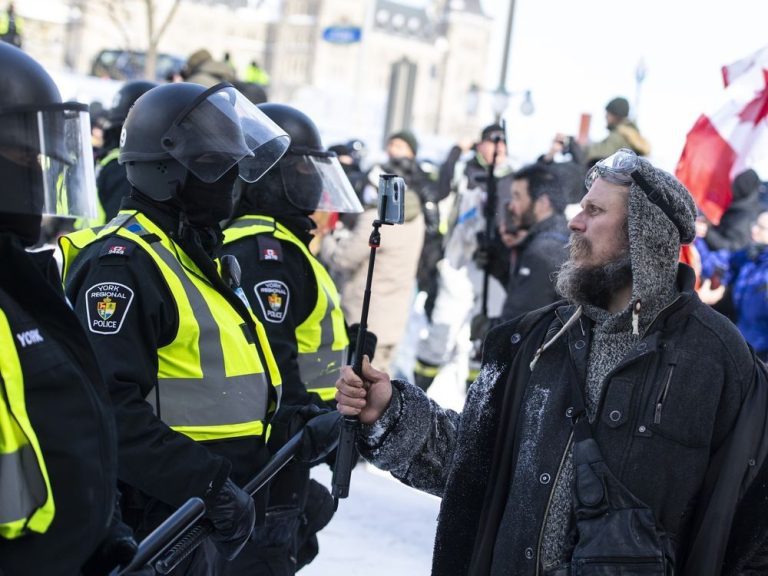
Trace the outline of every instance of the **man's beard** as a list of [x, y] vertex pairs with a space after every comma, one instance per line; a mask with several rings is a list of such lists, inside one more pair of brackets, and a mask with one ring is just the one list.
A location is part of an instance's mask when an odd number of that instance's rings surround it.
[[571, 240], [571, 257], [561, 267], [557, 274], [556, 281], [556, 290], [561, 296], [578, 305], [590, 304], [607, 310], [611, 300], [615, 293], [631, 284], [632, 280], [631, 262], [628, 249], [615, 259], [605, 264], [594, 266], [582, 266], [574, 263], [574, 256], [582, 254], [586, 256], [591, 253], [591, 247], [588, 240], [580, 236], [574, 236]]

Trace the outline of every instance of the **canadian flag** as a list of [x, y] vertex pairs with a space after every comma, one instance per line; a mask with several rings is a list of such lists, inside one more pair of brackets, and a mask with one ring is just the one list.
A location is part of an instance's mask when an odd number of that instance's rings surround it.
[[732, 183], [734, 178], [753, 165], [755, 157], [768, 155], [768, 45], [757, 52], [730, 65], [721, 67], [725, 86], [724, 102], [718, 110], [710, 115], [701, 115], [687, 135], [686, 142], [676, 169], [676, 176], [688, 188], [697, 204], [707, 218], [714, 224], [719, 224], [722, 215], [732, 200]]

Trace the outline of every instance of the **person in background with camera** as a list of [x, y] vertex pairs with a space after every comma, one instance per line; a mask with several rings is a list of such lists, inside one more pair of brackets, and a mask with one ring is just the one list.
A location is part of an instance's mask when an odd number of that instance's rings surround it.
[[[496, 163], [494, 171], [497, 184], [497, 227], [501, 220], [502, 211], [498, 209], [509, 201], [513, 169], [507, 156], [506, 135], [503, 126], [491, 123], [482, 130], [480, 140], [471, 146], [454, 146], [440, 169], [438, 184], [439, 195], [453, 198], [452, 214], [445, 240], [444, 258], [438, 266], [436, 299], [433, 308], [424, 307], [428, 318], [427, 333], [418, 340], [414, 370], [414, 382], [425, 390], [429, 388], [442, 367], [455, 361], [461, 371], [466, 370], [471, 352], [469, 333], [470, 320], [481, 310], [483, 269], [474, 262], [473, 256], [479, 246], [478, 237], [486, 229], [485, 208], [489, 167], [495, 158]], [[489, 283], [488, 308], [490, 317], [498, 316], [505, 297], [503, 285], [491, 276]], [[470, 370], [469, 382], [474, 378]]]
[[337, 404], [341, 414], [358, 416], [363, 425], [357, 443], [362, 455], [406, 484], [442, 497], [431, 573], [445, 575], [559, 576], [609, 574], [707, 576], [730, 576], [767, 573], [768, 487], [768, 372], [730, 322], [701, 302], [693, 289], [693, 270], [677, 262], [681, 244], [693, 241], [696, 207], [688, 191], [672, 176], [625, 149], [598, 163], [589, 175], [581, 212], [570, 221], [570, 256], [558, 272], [557, 287], [565, 299], [492, 329], [484, 343], [482, 368], [460, 414], [440, 408], [416, 386], [395, 379], [363, 362], [362, 379], [346, 366], [337, 385]]
[[587, 166], [590, 167], [600, 160], [609, 156], [622, 148], [630, 149], [640, 156], [648, 156], [651, 150], [650, 143], [643, 137], [635, 123], [629, 117], [630, 108], [628, 100], [622, 97], [616, 97], [607, 103], [605, 110], [606, 127], [610, 133], [602, 141], [590, 144], [586, 149], [586, 158]]
[[563, 134], [557, 134], [553, 140], [549, 150], [538, 158], [536, 163], [544, 166], [557, 177], [565, 194], [566, 204], [579, 204], [586, 191], [584, 187], [584, 179], [587, 173], [584, 150], [574, 137]]
[[479, 266], [491, 265], [489, 269], [506, 287], [506, 299], [499, 319], [489, 319], [480, 314], [474, 317], [472, 321], [471, 340], [481, 339], [493, 324], [505, 321], [558, 300], [553, 275], [567, 258], [568, 231], [564, 211], [566, 204], [564, 192], [557, 176], [540, 164], [532, 164], [514, 173], [511, 189], [511, 198], [505, 206], [506, 218], [500, 225], [500, 242], [489, 250], [478, 249], [474, 259]]
[[[336, 287], [327, 271], [308, 249], [316, 225], [309, 216], [316, 211], [358, 213], [363, 210], [334, 153], [325, 150], [315, 123], [301, 111], [286, 105], [270, 103], [258, 107], [291, 137], [291, 144], [282, 159], [257, 182], [238, 184], [239, 199], [230, 222], [224, 232], [225, 251], [242, 263], [241, 285], [250, 305], [263, 324], [283, 380], [281, 407], [274, 419], [270, 448], [274, 450], [291, 435], [290, 429], [300, 426], [303, 415], [313, 415], [317, 408], [334, 409], [335, 383], [342, 365], [348, 364], [349, 342], [357, 334], [349, 334]], [[318, 552], [317, 532], [329, 522], [333, 514], [333, 501], [327, 489], [310, 477], [310, 465], [292, 462], [272, 480], [265, 527], [256, 529], [254, 550], [237, 558], [231, 569], [236, 574], [293, 574], [313, 559]]]

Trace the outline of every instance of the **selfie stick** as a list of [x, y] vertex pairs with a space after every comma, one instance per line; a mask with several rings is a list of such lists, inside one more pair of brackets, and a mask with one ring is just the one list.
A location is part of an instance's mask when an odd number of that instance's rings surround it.
[[[493, 138], [494, 148], [492, 160], [488, 167], [487, 180], [487, 193], [485, 211], [486, 225], [485, 236], [484, 240], [485, 244], [484, 248], [490, 252], [494, 243], [496, 222], [497, 196], [497, 182], [495, 171], [497, 161], [499, 145], [502, 137], [498, 135]], [[490, 271], [491, 263], [489, 258], [484, 267], [482, 294], [482, 313], [487, 319], [488, 315], [488, 298]]]
[[[340, 434], [332, 480], [332, 495], [334, 499], [334, 508], [338, 506], [338, 499], [348, 497], [350, 484], [351, 472], [357, 459], [356, 438], [360, 419], [356, 416], [344, 416]], [[388, 196], [380, 193], [379, 219], [374, 220], [373, 229], [369, 238], [370, 254], [360, 323], [356, 343], [353, 367], [353, 371], [362, 379], [362, 369], [363, 353], [367, 329], [367, 322], [376, 252], [380, 245], [380, 227], [384, 224], [394, 224], [381, 218], [387, 213]], [[383, 174], [380, 178], [392, 177], [392, 175]]]

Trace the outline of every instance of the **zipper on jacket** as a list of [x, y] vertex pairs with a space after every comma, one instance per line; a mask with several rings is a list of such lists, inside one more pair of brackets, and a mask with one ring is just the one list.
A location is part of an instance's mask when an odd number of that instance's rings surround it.
[[657, 395], [655, 406], [654, 418], [653, 422], [658, 425], [661, 421], [661, 417], [663, 406], [669, 391], [672, 379], [677, 362], [676, 356], [673, 356], [670, 360], [668, 364], [669, 367], [667, 377], [663, 387], [662, 387]]
[[535, 576], [539, 576], [541, 563], [541, 549], [545, 527], [547, 522], [548, 516], [555, 490], [559, 481], [565, 460], [570, 452], [573, 440], [574, 433], [572, 429], [558, 467], [557, 472], [552, 483], [552, 488], [550, 492], [539, 532], [539, 535], [537, 544]]

